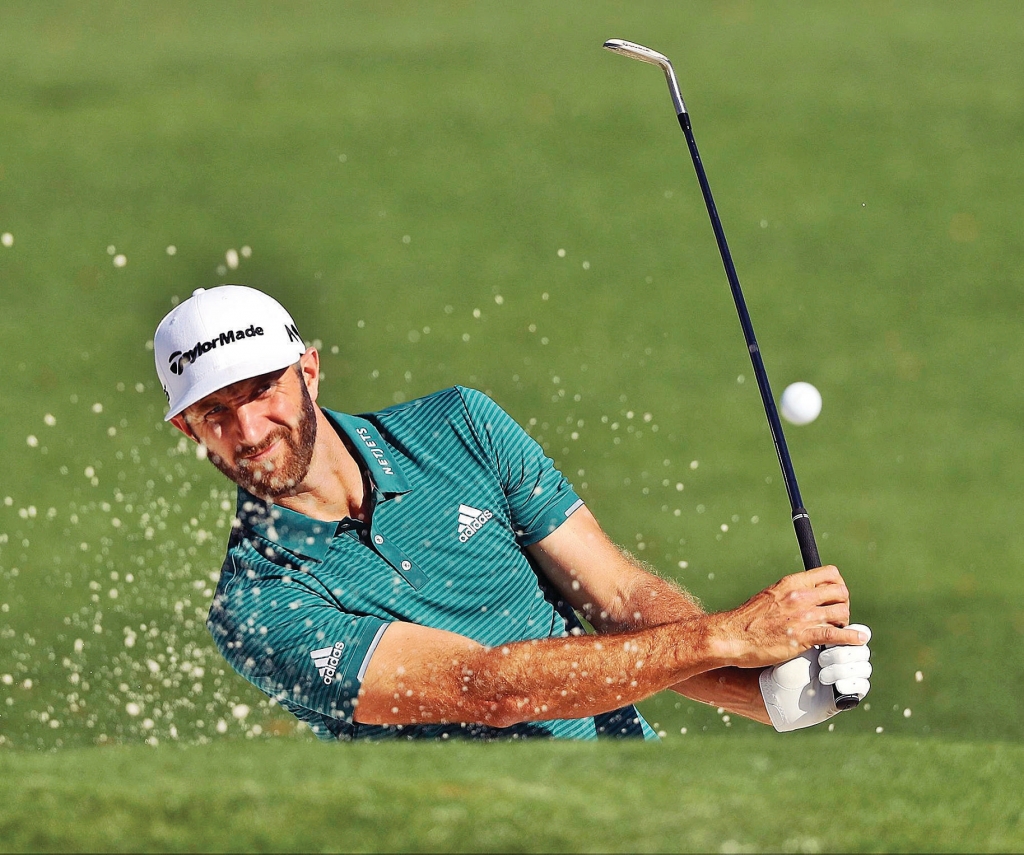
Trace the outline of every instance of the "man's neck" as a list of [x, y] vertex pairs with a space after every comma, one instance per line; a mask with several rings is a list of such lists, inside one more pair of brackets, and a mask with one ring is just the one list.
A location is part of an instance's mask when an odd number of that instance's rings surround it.
[[370, 508], [370, 489], [365, 475], [358, 459], [321, 410], [316, 408], [317, 435], [309, 471], [300, 488], [295, 494], [274, 499], [276, 504], [318, 520], [333, 521], [348, 517], [359, 520], [368, 520]]

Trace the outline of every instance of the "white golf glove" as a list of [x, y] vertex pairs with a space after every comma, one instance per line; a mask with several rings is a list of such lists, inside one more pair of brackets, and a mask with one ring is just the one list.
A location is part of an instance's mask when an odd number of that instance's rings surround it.
[[[833, 685], [837, 685], [839, 693], [863, 699], [870, 689], [869, 679], [871, 674], [870, 651], [867, 645], [859, 646], [831, 646], [823, 649], [811, 648], [798, 657], [765, 669], [760, 676], [760, 689], [772, 724], [778, 732], [786, 732], [819, 724], [839, 712], [834, 701]], [[870, 630], [864, 625], [854, 624], [847, 628], [867, 633], [870, 639]]]

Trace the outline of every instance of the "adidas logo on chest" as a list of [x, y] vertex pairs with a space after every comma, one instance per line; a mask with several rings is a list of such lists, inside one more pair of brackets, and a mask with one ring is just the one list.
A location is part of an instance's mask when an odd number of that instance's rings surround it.
[[458, 515], [458, 535], [460, 543], [465, 543], [473, 536], [494, 516], [490, 510], [480, 510], [464, 504], [460, 504]]

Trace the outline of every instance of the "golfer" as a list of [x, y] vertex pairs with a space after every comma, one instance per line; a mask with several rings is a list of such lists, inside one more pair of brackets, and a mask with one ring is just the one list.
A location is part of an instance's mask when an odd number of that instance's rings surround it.
[[588, 508], [538, 445], [497, 404], [478, 391], [455, 387], [374, 413], [350, 415], [318, 407], [319, 354], [305, 346], [290, 315], [275, 299], [250, 287], [226, 285], [197, 292], [164, 317], [154, 336], [156, 368], [169, 404], [167, 420], [206, 449], [209, 460], [238, 486], [237, 512], [207, 624], [218, 647], [235, 670], [325, 739], [408, 737], [657, 737], [633, 704], [664, 689], [785, 730], [814, 725], [836, 713], [832, 683], [861, 698], [869, 691], [868, 628], [849, 626], [849, 591], [835, 566], [789, 575], [732, 610], [708, 615], [688, 593], [658, 577], [609, 540]]

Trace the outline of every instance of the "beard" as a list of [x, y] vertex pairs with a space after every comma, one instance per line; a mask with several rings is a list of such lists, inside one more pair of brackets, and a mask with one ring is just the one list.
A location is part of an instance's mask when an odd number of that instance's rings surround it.
[[[317, 434], [316, 410], [305, 384], [301, 382], [302, 400], [298, 425], [292, 432], [282, 427], [272, 432], [257, 446], [239, 446], [236, 450], [237, 465], [233, 466], [217, 455], [209, 454], [210, 459], [214, 466], [236, 484], [259, 498], [273, 500], [293, 494], [306, 477], [310, 467]], [[278, 453], [279, 461], [249, 461], [247, 457], [257, 455], [271, 447], [278, 441], [282, 441], [283, 448]]]

